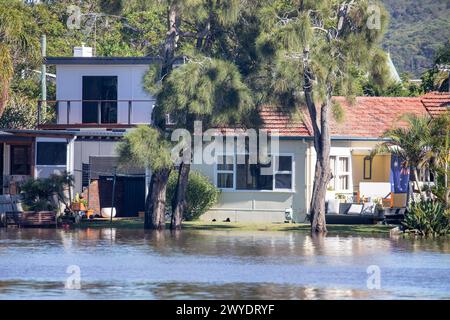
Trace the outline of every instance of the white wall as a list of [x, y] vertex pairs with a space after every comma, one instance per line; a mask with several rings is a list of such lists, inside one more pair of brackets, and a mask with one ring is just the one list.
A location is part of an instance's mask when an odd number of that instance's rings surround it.
[[[148, 69], [148, 65], [56, 65], [57, 78], [56, 85], [56, 100], [82, 100], [82, 76], [118, 76], [118, 100], [153, 100], [152, 96], [146, 93], [143, 89], [142, 81], [145, 74]], [[132, 124], [146, 124], [151, 123], [151, 114], [154, 102], [133, 102]], [[71, 102], [70, 123], [75, 124], [82, 123], [82, 106], [80, 102]], [[118, 123], [128, 124], [128, 102], [120, 102], [118, 105]], [[59, 107], [58, 124], [67, 124], [67, 106], [65, 102], [61, 102]]]
[[[292, 207], [295, 221], [300, 223], [304, 220], [306, 212], [307, 180], [306, 182], [307, 154], [308, 144], [300, 140], [280, 140], [279, 151], [280, 154], [292, 154], [295, 162], [294, 173], [294, 189], [291, 191], [271, 191], [223, 190], [220, 196], [219, 202], [207, 213], [200, 218], [206, 221], [210, 221], [213, 219], [220, 221], [230, 217], [230, 221], [251, 222], [284, 222], [285, 210]], [[208, 177], [211, 181], [215, 181], [215, 165], [202, 165], [194, 164], [191, 169], [200, 172]]]

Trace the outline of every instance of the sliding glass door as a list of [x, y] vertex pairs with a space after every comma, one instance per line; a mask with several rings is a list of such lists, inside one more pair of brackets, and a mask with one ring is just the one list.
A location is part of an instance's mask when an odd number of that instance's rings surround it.
[[83, 101], [82, 110], [82, 123], [117, 123], [117, 76], [83, 76], [83, 88], [82, 97]]

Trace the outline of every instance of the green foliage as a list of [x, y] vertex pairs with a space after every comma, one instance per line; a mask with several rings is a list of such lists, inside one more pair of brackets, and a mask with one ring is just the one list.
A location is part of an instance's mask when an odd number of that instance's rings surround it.
[[422, 201], [417, 203], [413, 203], [409, 208], [405, 216], [405, 219], [402, 223], [407, 230], [412, 231], [424, 236], [435, 236], [446, 235], [450, 230], [450, 211], [446, 211], [444, 205], [439, 202], [435, 202], [428, 200], [430, 201]]
[[[243, 81], [238, 69], [231, 62], [200, 56], [196, 56], [187, 63], [173, 70], [160, 86], [157, 92], [157, 104], [155, 111], [157, 119], [164, 119], [165, 114], [170, 114], [179, 127], [192, 128], [194, 120], [202, 120], [205, 128], [209, 127], [229, 125], [242, 125], [253, 108], [251, 92]], [[150, 79], [154, 79], [158, 69], [151, 68], [146, 77], [147, 90], [153, 93], [157, 90]]]
[[431, 118], [427, 117], [421, 117], [408, 114], [399, 119], [407, 122], [408, 126], [389, 130], [384, 133], [383, 137], [389, 140], [379, 145], [377, 149], [378, 152], [389, 152], [395, 154], [406, 161], [406, 166], [420, 169], [432, 156], [429, 150], [430, 138], [430, 126]]
[[144, 168], [149, 168], [153, 171], [172, 167], [172, 163], [170, 155], [170, 144], [164, 138], [159, 131], [149, 126], [142, 125], [127, 133], [117, 147], [117, 152], [119, 156], [119, 162], [121, 167], [125, 169], [130, 166], [134, 167], [138, 166]]
[[[341, 8], [341, 1], [288, 1], [278, 0], [269, 3], [260, 9], [259, 13], [263, 28], [257, 40], [257, 50], [264, 58], [261, 64], [258, 76], [254, 87], [264, 95], [262, 99], [276, 105], [280, 105], [293, 111], [297, 109], [304, 101], [303, 91], [305, 83], [305, 71], [312, 80], [314, 99], [323, 102], [330, 87], [333, 91], [350, 98], [361, 93], [361, 86], [354, 80], [361, 74], [369, 74], [380, 84], [385, 82], [386, 70], [380, 70], [386, 65], [385, 57], [378, 47], [387, 24], [387, 13], [381, 6], [380, 28], [369, 28], [367, 22], [371, 14], [368, 1], [354, 1], [345, 17], [340, 24], [338, 19], [333, 18]], [[303, 69], [307, 63], [307, 70]]]
[[450, 65], [450, 40], [448, 40], [437, 52], [434, 60], [434, 64], [432, 68], [423, 73], [421, 78], [422, 82], [422, 90], [426, 92], [433, 91], [437, 91], [448, 92], [449, 88], [448, 72], [443, 71], [439, 70], [438, 65]]
[[37, 179], [31, 178], [20, 185], [21, 194], [26, 210], [37, 211], [49, 211], [56, 210], [59, 206], [59, 202], [64, 203], [67, 207], [67, 196], [69, 187], [73, 187], [73, 176], [69, 175], [66, 172], [60, 175], [54, 174], [47, 178], [39, 178]]
[[448, 14], [450, 6], [448, 0], [382, 0], [391, 15], [390, 23], [388, 31], [383, 42], [384, 47], [388, 49], [391, 53], [393, 61], [400, 73], [407, 72], [418, 78], [424, 72], [432, 66], [433, 58], [440, 47], [449, 40], [450, 19], [448, 19]]
[[13, 93], [11, 97], [9, 98], [8, 103], [3, 113], [0, 118], [0, 128], [15, 129], [33, 129], [36, 125], [37, 117], [36, 119], [37, 106], [36, 100], [32, 100], [22, 96], [18, 96], [17, 94]]
[[[198, 219], [203, 214], [209, 210], [213, 205], [217, 203], [220, 194], [220, 190], [205, 176], [200, 173], [195, 171], [191, 171], [189, 177], [186, 195], [187, 205], [186, 210], [183, 214], [183, 219], [189, 221]], [[171, 203], [176, 190], [178, 176], [178, 172], [172, 172], [170, 176], [166, 195], [167, 203]]]

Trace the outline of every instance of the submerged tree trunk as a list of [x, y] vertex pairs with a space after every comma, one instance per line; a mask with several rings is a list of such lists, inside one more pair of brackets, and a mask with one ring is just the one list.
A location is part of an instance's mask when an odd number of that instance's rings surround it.
[[146, 206], [144, 226], [145, 229], [150, 229], [161, 230], [165, 228], [166, 200], [166, 192], [168, 180], [169, 179], [170, 169], [160, 169], [162, 170], [155, 171], [152, 175], [150, 183], [149, 191], [146, 202]]
[[[331, 143], [329, 129], [329, 116], [331, 107], [332, 91], [331, 85], [328, 87], [326, 101], [322, 104], [320, 112], [320, 128], [318, 123], [317, 112], [313, 96], [312, 88], [314, 76], [306, 64], [304, 72], [304, 79], [305, 83], [304, 88], [306, 102], [310, 116], [314, 135], [314, 145], [317, 156], [313, 187], [313, 192], [310, 205], [310, 212], [311, 232], [316, 233], [323, 233], [327, 232], [325, 214], [325, 202], [327, 186], [331, 178], [330, 163], [330, 149]], [[306, 58], [309, 52], [305, 52]]]
[[185, 212], [187, 203], [186, 196], [189, 176], [190, 170], [191, 165], [189, 164], [181, 163], [179, 170], [178, 179], [174, 197], [172, 200], [172, 210], [171, 227], [170, 225], [171, 230], [181, 229], [181, 226], [183, 214]]

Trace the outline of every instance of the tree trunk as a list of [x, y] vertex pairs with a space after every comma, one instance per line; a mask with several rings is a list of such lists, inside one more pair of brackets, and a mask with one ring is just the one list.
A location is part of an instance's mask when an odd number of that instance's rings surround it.
[[[310, 205], [310, 211], [311, 233], [323, 233], [327, 232], [325, 214], [325, 202], [327, 186], [331, 176], [330, 165], [330, 152], [331, 142], [329, 130], [329, 115], [331, 106], [332, 92], [331, 84], [328, 87], [326, 100], [322, 105], [320, 119], [320, 128], [318, 124], [317, 113], [312, 91], [314, 77], [308, 65], [305, 65], [304, 74], [304, 89], [306, 101], [312, 124], [314, 136], [314, 146], [316, 151], [317, 157], [315, 168], [315, 173], [313, 187], [313, 192]], [[308, 58], [308, 52], [305, 50], [305, 62]]]
[[9, 93], [9, 89], [10, 81], [9, 79], [5, 79], [2, 84], [1, 82], [0, 85], [0, 117], [2, 116], [6, 107], [7, 101], [8, 103]]
[[155, 171], [152, 175], [150, 183], [149, 192], [146, 202], [146, 207], [144, 227], [146, 229], [152, 229], [161, 230], [165, 228], [166, 200], [166, 192], [168, 180], [169, 179], [170, 169], [160, 169], [162, 170]]
[[162, 77], [163, 79], [172, 71], [175, 54], [176, 49], [179, 37], [178, 31], [179, 21], [178, 8], [176, 4], [174, 4], [169, 6], [167, 15], [168, 29], [162, 50], [163, 63], [162, 68]]
[[180, 165], [177, 184], [174, 196], [172, 200], [172, 210], [171, 227], [170, 225], [171, 230], [176, 230], [181, 228], [183, 213], [185, 212], [187, 204], [186, 199], [187, 188], [190, 170], [191, 165], [189, 164], [181, 163]]

